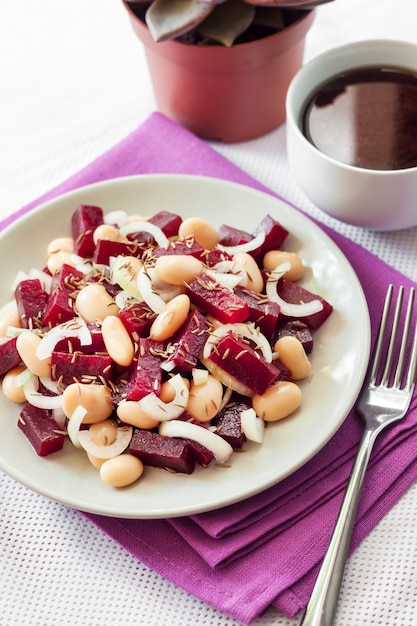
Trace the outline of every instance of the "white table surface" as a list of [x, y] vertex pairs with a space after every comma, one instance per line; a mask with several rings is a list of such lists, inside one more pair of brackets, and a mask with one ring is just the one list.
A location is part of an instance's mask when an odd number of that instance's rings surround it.
[[[136, 128], [156, 108], [141, 44], [136, 39], [119, 0], [24, 0], [20, 2], [0, 1], [0, 218], [9, 214], [70, 176]], [[0, 473], [0, 626], [55, 626], [62, 624], [77, 626], [138, 625], [157, 626], [235, 626], [239, 623], [183, 591], [139, 563], [78, 513], [30, 491]], [[349, 560], [337, 615], [337, 626], [409, 626], [417, 624], [417, 486], [413, 487], [378, 525]], [[285, 126], [262, 138], [241, 144], [213, 146], [216, 150], [295, 204], [366, 247], [417, 281], [417, 228], [399, 232], [377, 233], [346, 226], [326, 217], [303, 196], [289, 170], [285, 150]], [[390, 38], [417, 41], [417, 3], [413, 0], [338, 0], [320, 9], [307, 41], [305, 60], [341, 43], [368, 38]], [[290, 620], [272, 609], [254, 622], [255, 626], [268, 625], [294, 626], [300, 619]]]

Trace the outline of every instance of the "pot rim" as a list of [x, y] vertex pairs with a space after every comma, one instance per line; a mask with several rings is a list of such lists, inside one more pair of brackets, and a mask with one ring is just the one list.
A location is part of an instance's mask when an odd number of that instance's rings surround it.
[[175, 40], [169, 40], [161, 42], [155, 42], [145, 23], [136, 16], [126, 0], [121, 0], [137, 35], [145, 46], [155, 53], [174, 58], [176, 56], [181, 57], [193, 47], [193, 57], [197, 59], [210, 56], [213, 60], [218, 56], [232, 60], [235, 57], [247, 55], [248, 61], [255, 64], [254, 47], [263, 47], [262, 60], [268, 56], [275, 56], [286, 51], [303, 39], [314, 21], [316, 9], [306, 10], [304, 15], [284, 29], [261, 39], [234, 45], [230, 47], [219, 45], [208, 46], [190, 44]]

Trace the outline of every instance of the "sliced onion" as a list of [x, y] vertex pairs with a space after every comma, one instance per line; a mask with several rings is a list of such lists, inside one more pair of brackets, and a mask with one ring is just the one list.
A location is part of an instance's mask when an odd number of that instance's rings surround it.
[[137, 284], [137, 278], [143, 266], [142, 262], [137, 257], [129, 256], [119, 255], [110, 259], [110, 274], [112, 282], [119, 285], [126, 293], [138, 300], [142, 299], [140, 291]]
[[175, 368], [175, 362], [172, 360], [166, 359], [166, 360], [162, 362], [160, 366], [163, 371], [168, 372], [168, 373], [173, 371]]
[[62, 396], [46, 396], [39, 394], [28, 394], [26, 397], [27, 401], [33, 406], [43, 409], [48, 410], [60, 409], [62, 406]]
[[241, 423], [242, 430], [248, 440], [258, 443], [262, 443], [264, 439], [265, 429], [265, 422], [261, 418], [257, 417], [255, 410], [252, 408], [248, 408], [240, 413]]
[[116, 304], [119, 308], [121, 310], [127, 307], [133, 300], [132, 296], [126, 291], [124, 290], [120, 290], [116, 295], [114, 299], [114, 300]]
[[227, 461], [233, 452], [232, 446], [221, 437], [215, 433], [202, 426], [188, 422], [179, 420], [172, 420], [161, 424], [159, 428], [159, 433], [164, 436], [190, 439], [199, 443], [211, 451], [218, 462], [223, 463]]
[[280, 265], [271, 272], [266, 283], [266, 294], [271, 301], [278, 303], [282, 314], [289, 317], [303, 317], [320, 312], [323, 308], [323, 304], [318, 298], [304, 303], [296, 304], [285, 302], [279, 295], [277, 289], [277, 284], [280, 279], [291, 267], [290, 263], [286, 262]]
[[78, 438], [80, 446], [89, 454], [96, 458], [103, 459], [110, 459], [123, 453], [129, 445], [133, 432], [133, 427], [126, 425], [117, 428], [115, 441], [109, 445], [99, 445], [92, 442], [88, 430], [82, 430], [78, 432]]
[[141, 296], [146, 303], [152, 311], [156, 313], [160, 313], [166, 308], [166, 304], [162, 298], [153, 289], [152, 283], [150, 278], [145, 268], [142, 268], [138, 275], [137, 280], [137, 285]]
[[[6, 329], [5, 333], [5, 337], [11, 338], [12, 337], [16, 337], [21, 334], [25, 332], [33, 332], [40, 335], [40, 331], [33, 329], [24, 328], [12, 326], [8, 326]], [[1, 341], [4, 338], [0, 338]]]
[[52, 280], [52, 276], [41, 270], [35, 269], [37, 268], [33, 268], [29, 270], [28, 275], [29, 279], [36, 279], [40, 280], [44, 290], [48, 293], [50, 293]]
[[21, 373], [14, 377], [14, 385], [16, 388], [20, 387], [24, 385], [33, 377], [33, 373], [27, 368], [23, 369]]
[[206, 342], [203, 349], [203, 356], [206, 360], [210, 355], [214, 346], [225, 336], [231, 332], [253, 341], [261, 350], [265, 361], [270, 363], [272, 360], [272, 349], [267, 339], [253, 324], [237, 323], [232, 323], [228, 324], [225, 324], [213, 330]]
[[227, 387], [225, 390], [219, 409], [218, 413], [219, 413], [224, 409], [231, 399], [233, 393], [233, 389], [231, 387]]
[[248, 280], [247, 272], [246, 271], [242, 264], [232, 260], [223, 260], [225, 261], [220, 261], [214, 265], [212, 269], [205, 270], [205, 273], [209, 275], [222, 285], [232, 289], [239, 284], [244, 287], [247, 286]]
[[71, 321], [54, 327], [45, 334], [38, 346], [36, 352], [37, 357], [42, 360], [50, 357], [57, 343], [61, 340], [70, 337], [75, 337], [79, 338], [81, 345], [92, 345], [92, 338], [91, 333], [85, 322], [82, 318], [77, 317]]
[[251, 240], [245, 243], [232, 246], [224, 246], [219, 243], [217, 247], [221, 250], [231, 255], [233, 255], [239, 252], [249, 252], [255, 250], [263, 244], [265, 240], [265, 232], [260, 232]]
[[163, 248], [167, 247], [169, 243], [169, 240], [163, 232], [160, 227], [156, 225], [146, 221], [138, 221], [123, 225], [120, 229], [121, 234], [126, 236], [133, 233], [146, 232], [150, 234], [156, 241], [159, 246]]
[[39, 379], [41, 383], [46, 389], [52, 393], [57, 394], [57, 395], [61, 393], [61, 390], [58, 389], [58, 386], [57, 381], [53, 381], [48, 377], [40, 377]]
[[236, 286], [240, 284], [243, 286], [242, 279], [240, 275], [230, 273], [215, 271], [208, 269], [206, 269], [204, 273], [212, 278], [219, 284], [233, 291]]
[[166, 303], [168, 302], [178, 295], [185, 292], [185, 288], [180, 285], [173, 285], [164, 281], [160, 279], [154, 267], [148, 265], [147, 272], [151, 282], [153, 289], [160, 297]]
[[122, 210], [114, 210], [116, 211], [109, 212], [104, 215], [104, 223], [110, 225], [115, 225], [119, 228], [124, 225], [127, 219], [127, 213]]
[[60, 429], [64, 430], [66, 426], [67, 418], [62, 408], [55, 409], [52, 410], [52, 416], [55, 421], [58, 425]]
[[188, 405], [189, 392], [188, 388], [180, 375], [176, 374], [169, 381], [175, 391], [175, 397], [169, 402], [165, 403], [153, 392], [140, 399], [138, 403], [146, 414], [159, 422], [171, 420], [178, 418], [184, 411]]
[[204, 384], [207, 382], [209, 373], [207, 369], [197, 368], [193, 368], [192, 371], [192, 375], [193, 383], [196, 385]]
[[80, 428], [84, 418], [87, 413], [87, 409], [82, 405], [78, 405], [71, 415], [68, 422], [67, 429], [68, 435], [71, 441], [76, 448], [80, 448], [82, 447], [79, 440]]
[[51, 396], [44, 395], [39, 392], [39, 378], [33, 374], [24, 384], [23, 388], [25, 397], [28, 402], [35, 407], [50, 410], [62, 410], [62, 394]]
[[82, 257], [78, 255], [72, 253], [71, 257], [71, 261], [76, 269], [82, 273], [85, 276], [92, 274], [94, 269], [92, 263], [88, 262]]

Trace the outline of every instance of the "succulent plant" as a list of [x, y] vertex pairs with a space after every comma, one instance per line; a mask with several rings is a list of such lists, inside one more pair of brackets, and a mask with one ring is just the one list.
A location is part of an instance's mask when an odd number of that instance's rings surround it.
[[157, 41], [178, 39], [192, 43], [219, 44], [230, 47], [243, 36], [258, 38], [284, 28], [300, 15], [298, 9], [305, 10], [332, 0], [128, 0], [128, 3], [137, 15], [145, 21], [152, 36]]

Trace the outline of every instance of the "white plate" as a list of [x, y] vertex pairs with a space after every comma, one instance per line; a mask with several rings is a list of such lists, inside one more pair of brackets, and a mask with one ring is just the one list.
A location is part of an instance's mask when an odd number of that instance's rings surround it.
[[344, 255], [320, 229], [295, 209], [271, 196], [244, 186], [209, 178], [181, 175], [148, 175], [112, 180], [78, 189], [43, 205], [19, 220], [0, 235], [0, 265], [2, 272], [0, 304], [11, 299], [10, 287], [18, 269], [44, 266], [47, 242], [56, 237], [69, 234], [70, 216], [79, 203], [100, 205], [105, 212], [122, 209], [135, 214], [149, 214], [168, 209], [183, 216], [204, 216], [217, 226], [224, 222], [249, 231], [268, 213], [283, 224], [290, 232], [285, 247], [299, 253], [307, 266], [303, 285], [327, 299], [334, 306], [334, 311], [323, 327], [315, 335], [315, 344], [312, 358], [313, 374], [311, 381], [303, 383], [303, 406], [297, 413], [284, 421], [269, 425], [263, 445], [245, 444], [246, 454], [233, 454], [230, 468], [199, 468], [191, 475], [172, 474], [161, 469], [147, 468], [143, 479], [127, 489], [116, 490], [103, 483], [83, 453], [66, 441], [64, 450], [44, 458], [37, 457], [16, 424], [20, 407], [9, 402], [0, 393], [0, 469], [28, 487], [52, 499], [81, 510], [112, 516], [136, 518], [161, 518], [192, 514], [224, 506], [246, 498], [267, 488], [294, 472], [320, 450], [341, 425], [357, 397], [366, 369], [370, 339], [370, 326], [367, 306], [359, 281]]

